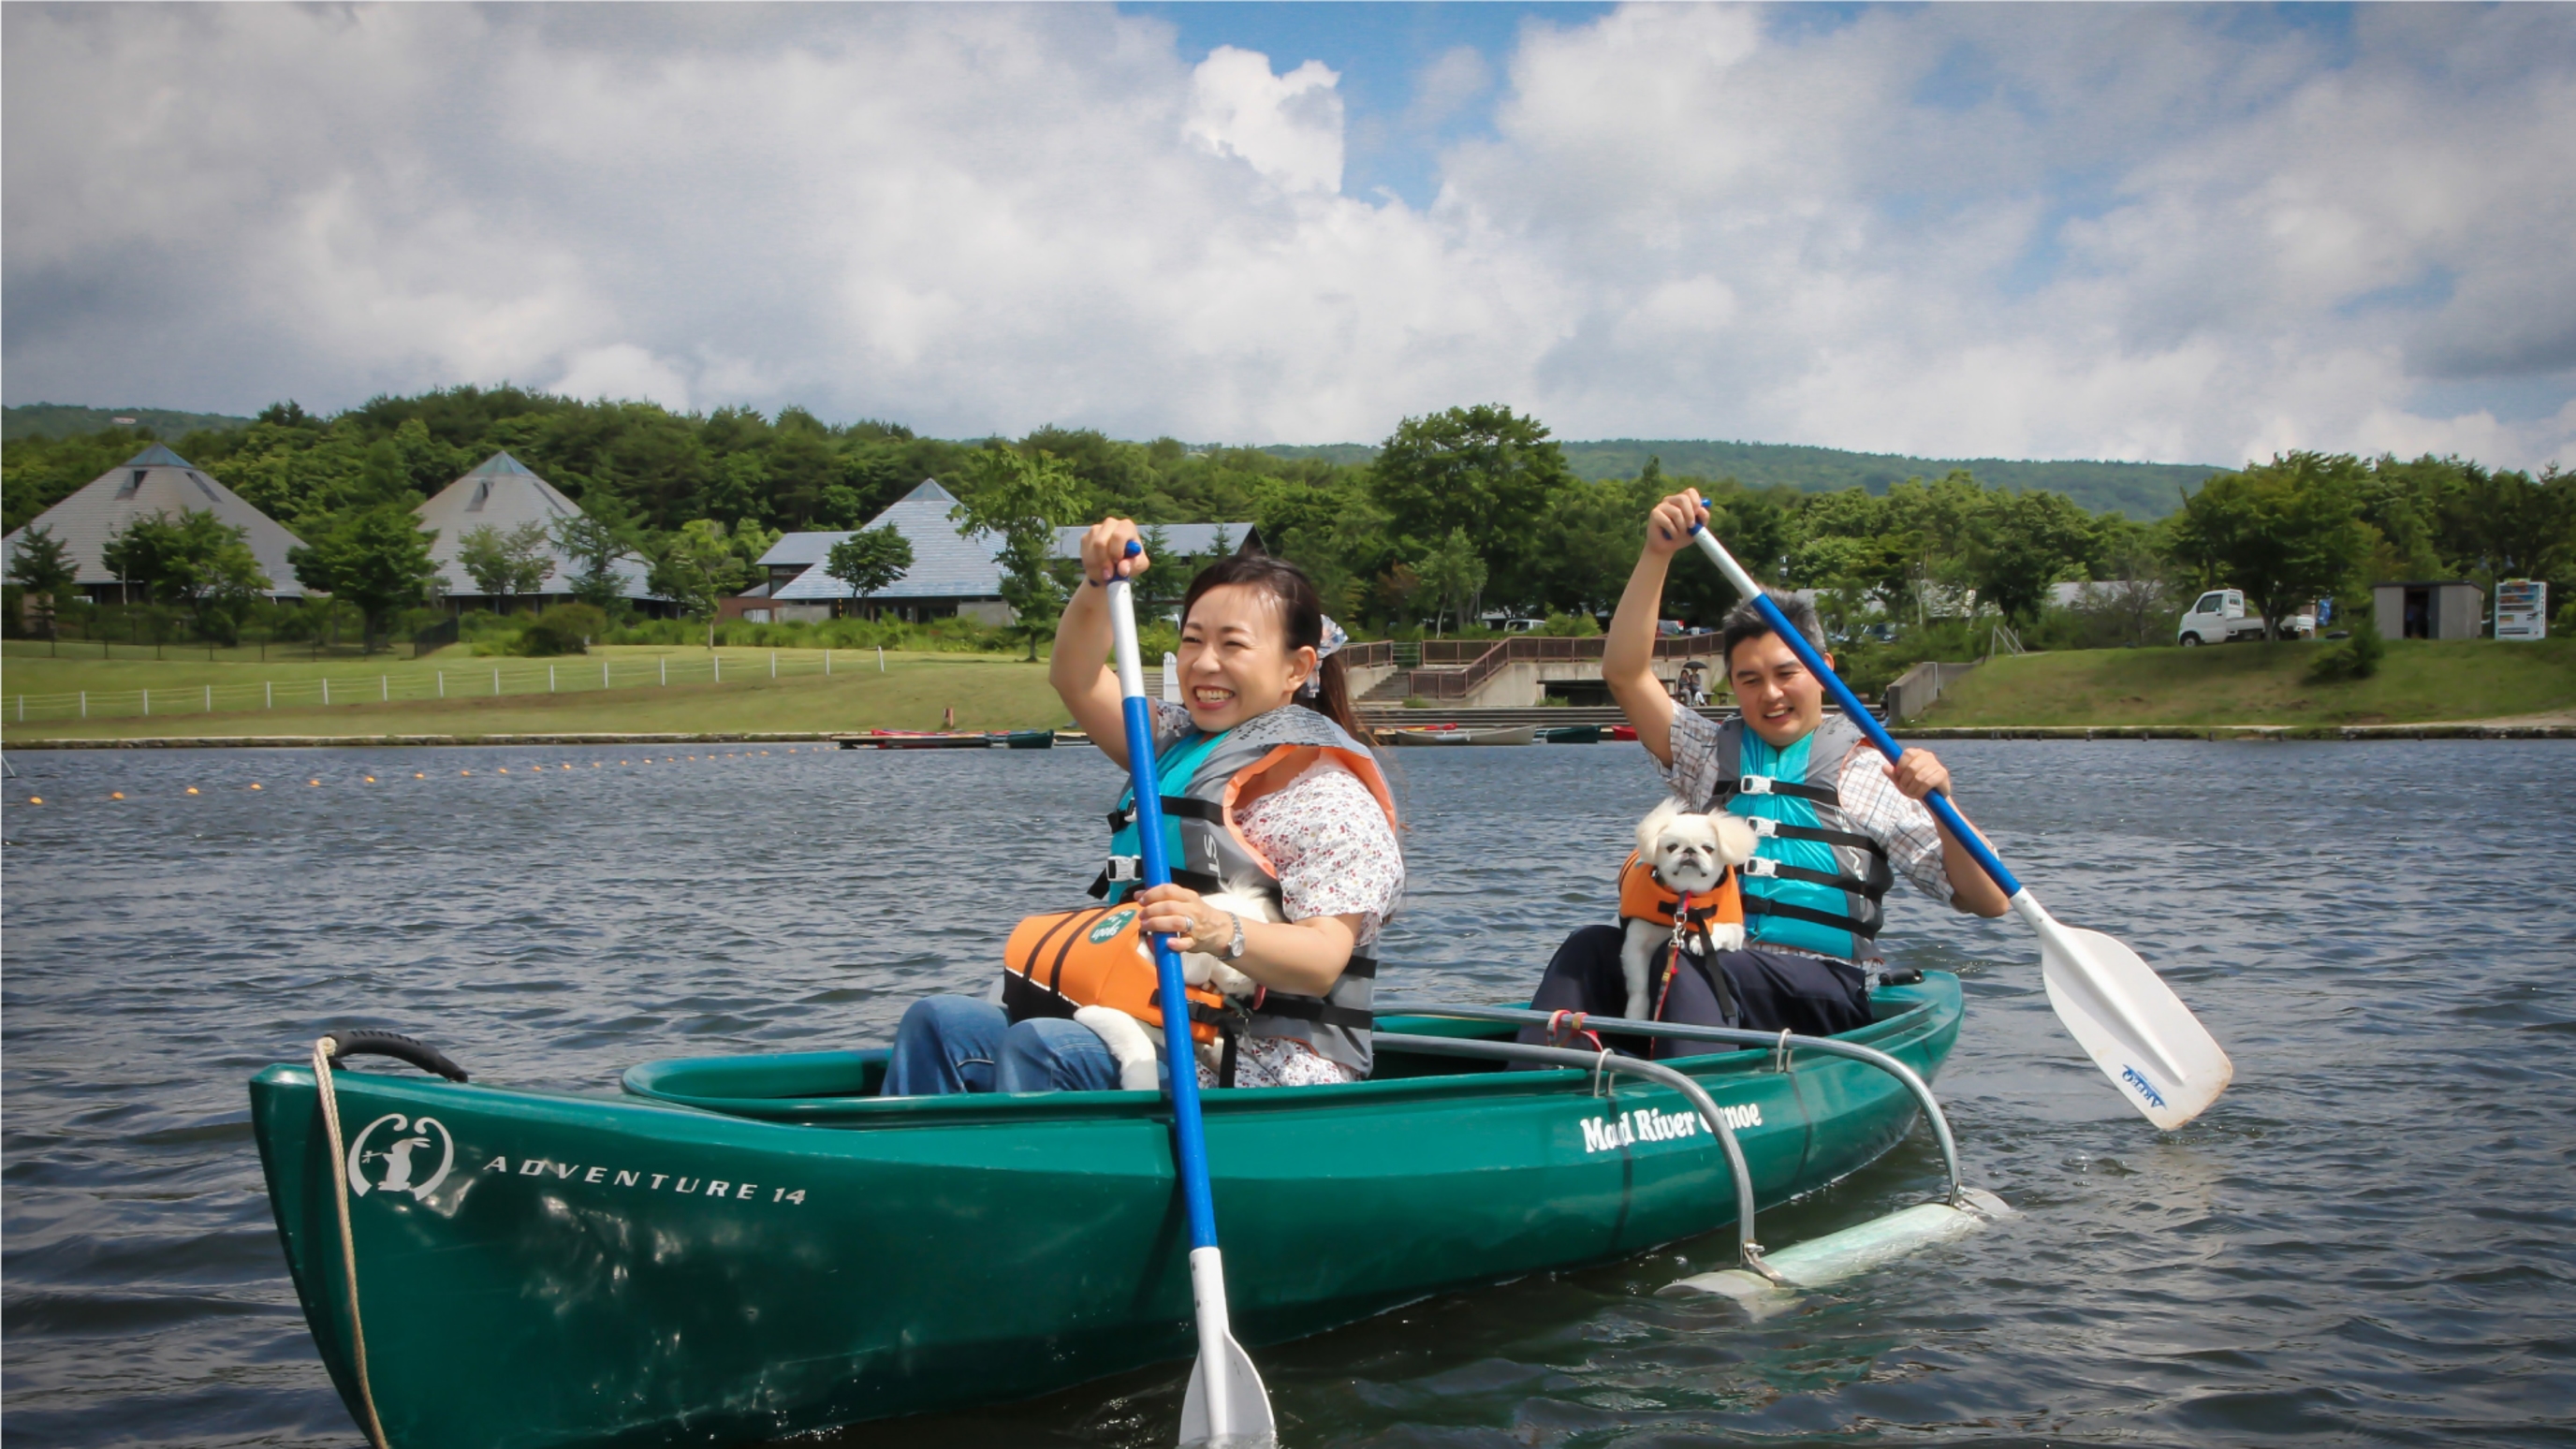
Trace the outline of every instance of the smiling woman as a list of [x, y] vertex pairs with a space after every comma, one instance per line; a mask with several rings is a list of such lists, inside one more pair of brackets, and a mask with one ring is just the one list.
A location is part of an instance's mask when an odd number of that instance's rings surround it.
[[[1404, 882], [1392, 797], [1357, 724], [1335, 651], [1341, 631], [1322, 616], [1312, 585], [1294, 565], [1262, 555], [1231, 555], [1199, 573], [1185, 597], [1179, 670], [1185, 699], [1156, 710], [1154, 747], [1172, 882], [1138, 891], [1141, 845], [1132, 790], [1114, 813], [1110, 860], [1091, 892], [1122, 908], [1031, 917], [1015, 932], [999, 1005], [957, 997], [929, 997], [906, 1011], [883, 1092], [890, 1096], [969, 1091], [1153, 1089], [1161, 1068], [1147, 1026], [1163, 1022], [1141, 936], [1160, 933], [1185, 957], [1200, 1048], [1195, 1072], [1206, 1087], [1302, 1086], [1363, 1080], [1371, 1064], [1369, 1003], [1376, 969], [1369, 951]], [[1121, 688], [1107, 665], [1112, 627], [1103, 585], [1151, 567], [1134, 523], [1113, 517], [1086, 531], [1080, 547], [1086, 582], [1064, 610], [1050, 674], [1074, 719], [1122, 769], [1127, 765]]]

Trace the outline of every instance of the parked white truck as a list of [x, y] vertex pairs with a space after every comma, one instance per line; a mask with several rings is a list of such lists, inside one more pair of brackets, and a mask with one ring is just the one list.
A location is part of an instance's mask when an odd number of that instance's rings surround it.
[[[2249, 612], [2241, 590], [2223, 589], [2206, 591], [2178, 621], [2177, 644], [2187, 647], [2266, 637], [2265, 618]], [[2308, 611], [2285, 620], [2280, 631], [2283, 638], [2309, 638], [2316, 632], [2316, 615]]]

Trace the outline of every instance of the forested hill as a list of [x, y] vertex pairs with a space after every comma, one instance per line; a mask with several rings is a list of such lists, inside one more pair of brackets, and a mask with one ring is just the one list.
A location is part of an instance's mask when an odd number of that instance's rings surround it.
[[[1561, 442], [1562, 453], [1577, 476], [1593, 479], [1636, 477], [1650, 457], [1658, 457], [1667, 475], [1713, 479], [1732, 477], [1749, 487], [1789, 486], [1804, 492], [1833, 492], [1859, 486], [1876, 496], [1909, 478], [1936, 479], [1957, 468], [1972, 472], [1981, 483], [2021, 491], [2036, 489], [2060, 492], [2092, 512], [2116, 511], [2135, 520], [2151, 521], [2175, 512], [2184, 493], [2223, 468], [2217, 466], [2086, 461], [1945, 460], [1808, 446], [1715, 441], [1618, 439]], [[1377, 450], [1370, 445], [1350, 443], [1307, 446], [1276, 446], [1263, 450], [1282, 457], [1316, 457], [1344, 466], [1368, 462]]]
[[[2178, 509], [2184, 492], [2224, 469], [2216, 466], [2085, 461], [1945, 460], [1807, 446], [1718, 441], [1617, 439], [1560, 442], [1564, 458], [1577, 476], [1590, 480], [1635, 478], [1650, 457], [1659, 457], [1666, 475], [1713, 480], [1730, 477], [1751, 488], [1786, 486], [1803, 492], [1828, 493], [1859, 486], [1876, 496], [1909, 478], [1936, 479], [1957, 468], [1972, 472], [1982, 484], [2014, 491], [2044, 490], [2062, 493], [2091, 512], [2115, 512], [2142, 522], [2162, 518]], [[247, 428], [253, 419], [148, 408], [115, 409], [41, 403], [6, 408], [4, 438], [62, 439], [97, 433], [123, 418], [167, 441], [192, 433]], [[1258, 450], [1283, 459], [1318, 459], [1343, 467], [1369, 463], [1379, 450], [1371, 444], [1272, 445]]]
[[252, 418], [151, 408], [103, 408], [46, 403], [7, 407], [0, 419], [0, 439], [15, 441], [24, 438], [59, 439], [91, 434], [120, 424], [149, 430], [162, 439], [176, 439], [192, 432], [248, 428]]

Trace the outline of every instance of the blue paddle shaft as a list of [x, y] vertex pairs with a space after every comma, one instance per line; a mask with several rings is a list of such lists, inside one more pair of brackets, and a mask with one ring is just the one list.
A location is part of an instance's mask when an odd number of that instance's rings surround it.
[[[1200, 1100], [1182, 961], [1165, 934], [1152, 935], [1175, 1116], [1176, 1165], [1182, 1180], [1193, 1249], [1218, 1246], [1206, 1159]], [[1109, 585], [1114, 633], [1121, 651], [1132, 655], [1120, 662], [1125, 735], [1146, 888], [1170, 883], [1150, 703], [1141, 691], [1141, 670], [1132, 657], [1135, 648], [1132, 599], [1123, 579]], [[1131, 541], [1130, 556], [1142, 551]]]
[[[1899, 759], [1904, 750], [1827, 663], [1818, 649], [1797, 629], [1768, 594], [1755, 585], [1748, 596], [1776, 634], [1791, 648], [1805, 668], [1819, 679], [1846, 717], [1858, 725], [1872, 744], [1892, 762]], [[1980, 866], [2008, 897], [2020, 894], [2023, 888], [2008, 867], [1967, 824], [1943, 792], [1933, 791], [1925, 799], [1926, 806], [1945, 829], [1966, 848]], [[1691, 531], [1721, 564], [1741, 593], [1750, 581], [1723, 548], [1705, 528], [1695, 525]]]

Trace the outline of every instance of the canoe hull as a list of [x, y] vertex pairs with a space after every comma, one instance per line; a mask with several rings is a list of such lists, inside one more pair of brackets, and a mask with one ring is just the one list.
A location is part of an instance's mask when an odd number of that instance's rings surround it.
[[[1185, 1239], [1159, 1098], [1129, 1092], [900, 1100], [850, 1096], [877, 1052], [664, 1063], [629, 1074], [634, 1087], [710, 1102], [755, 1100], [768, 1121], [653, 1099], [538, 1094], [358, 1072], [338, 1074], [342, 1121], [365, 1138], [359, 1180], [376, 1186], [352, 1203], [374, 1395], [394, 1445], [539, 1446], [758, 1440], [868, 1419], [1025, 1397], [1193, 1352]], [[1335, 1087], [1209, 1094], [1207, 1140], [1237, 1337], [1253, 1345], [1302, 1336], [1432, 1294], [1621, 1257], [1731, 1223], [1732, 1191], [1709, 1137], [1674, 1127], [1687, 1113], [1677, 1093], [1627, 1083], [1599, 1100], [1580, 1072], [1402, 1078]], [[1912, 1125], [1912, 1103], [1880, 1073], [1840, 1060], [1803, 1060], [1782, 1076], [1757, 1053], [1732, 1053], [1690, 1068], [1734, 1116], [1764, 1205], [1812, 1190], [1877, 1158]], [[275, 1066], [252, 1081], [254, 1125], [295, 1284], [334, 1382], [356, 1402], [325, 1141], [309, 1069]], [[1957, 983], [1936, 975], [1898, 1004], [1914, 1008], [1860, 1035], [1930, 1074], [1959, 1028]], [[418, 1139], [409, 1191], [382, 1154], [402, 1131]]]

